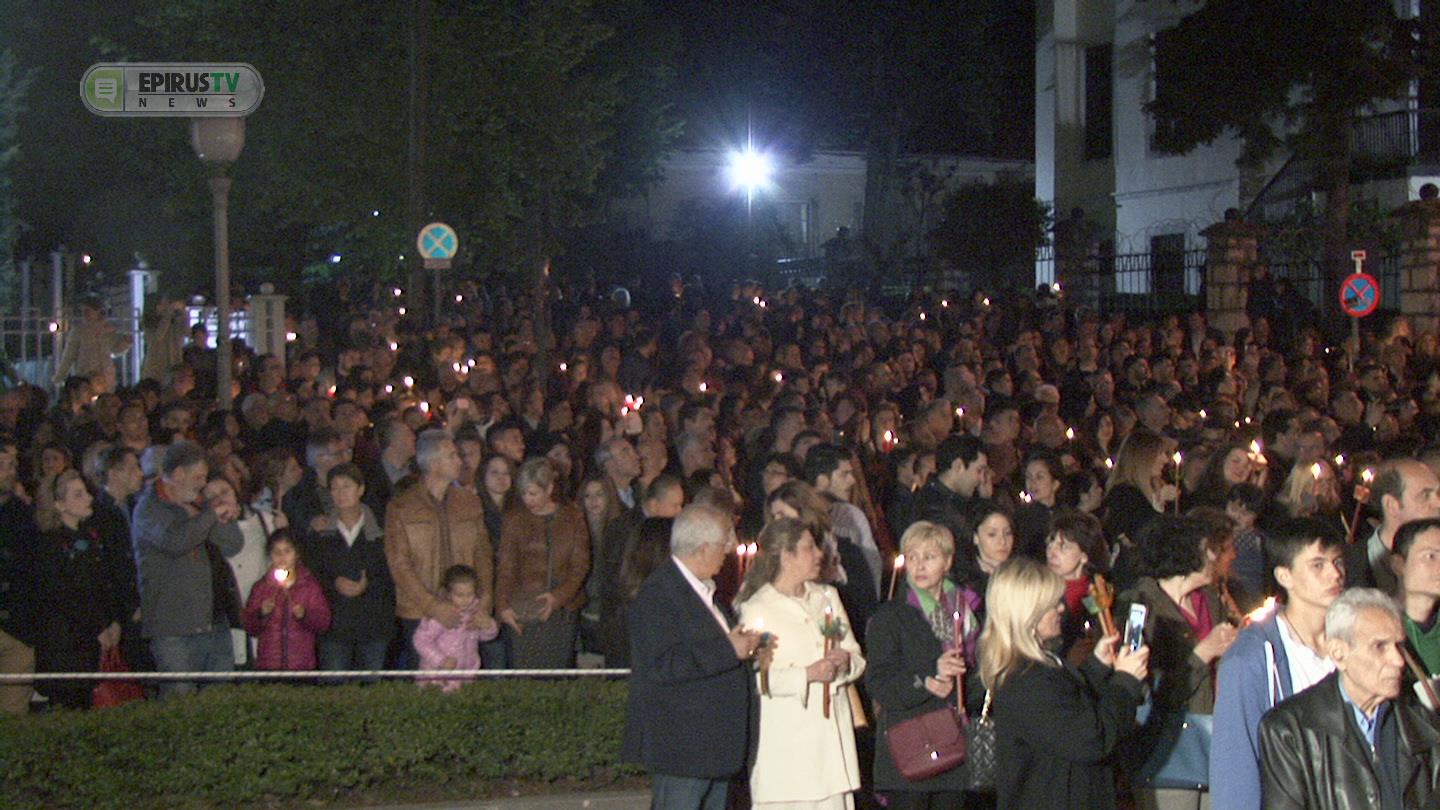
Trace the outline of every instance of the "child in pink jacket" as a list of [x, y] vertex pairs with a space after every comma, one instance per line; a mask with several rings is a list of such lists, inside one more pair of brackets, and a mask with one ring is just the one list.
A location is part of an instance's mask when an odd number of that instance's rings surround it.
[[253, 587], [242, 614], [242, 622], [248, 633], [257, 638], [257, 670], [306, 671], [316, 669], [316, 637], [328, 629], [331, 622], [330, 608], [319, 583], [299, 562], [297, 549], [287, 529], [278, 529], [267, 540], [267, 551], [273, 566]]
[[[493, 640], [499, 633], [492, 620], [486, 630], [475, 629], [470, 622], [480, 607], [477, 596], [478, 576], [475, 570], [469, 566], [457, 565], [446, 570], [442, 578], [442, 587], [449, 602], [461, 611], [460, 625], [452, 629], [429, 617], [422, 619], [414, 635], [413, 644], [420, 658], [420, 670], [480, 669], [479, 642]], [[419, 677], [419, 686], [440, 686], [445, 693], [457, 691], [466, 679], [442, 679]]]

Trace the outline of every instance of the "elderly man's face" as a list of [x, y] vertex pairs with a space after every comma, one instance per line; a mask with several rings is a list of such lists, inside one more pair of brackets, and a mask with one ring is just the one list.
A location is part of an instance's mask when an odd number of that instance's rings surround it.
[[1401, 650], [1406, 641], [1404, 629], [1399, 620], [1378, 609], [1361, 609], [1357, 615], [1351, 643], [1336, 638], [1328, 641], [1329, 652], [1342, 676], [1346, 690], [1354, 701], [1363, 707], [1377, 699], [1390, 700], [1399, 696], [1406, 664]]
[[1388, 496], [1384, 500], [1386, 522], [1397, 526], [1414, 519], [1440, 517], [1440, 479], [1426, 466], [1417, 462], [1405, 464], [1402, 474], [1405, 489], [1397, 502]]

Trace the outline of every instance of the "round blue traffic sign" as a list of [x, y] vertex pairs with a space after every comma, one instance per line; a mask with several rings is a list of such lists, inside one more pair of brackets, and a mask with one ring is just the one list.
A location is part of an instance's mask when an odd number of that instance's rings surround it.
[[1364, 273], [1356, 273], [1349, 276], [1342, 282], [1339, 293], [1340, 305], [1347, 315], [1358, 318], [1368, 316], [1378, 308], [1380, 299], [1380, 287], [1378, 281], [1371, 275]]
[[417, 238], [417, 247], [423, 259], [447, 260], [453, 259], [458, 251], [458, 237], [454, 229], [445, 223], [435, 222], [427, 225], [422, 228]]

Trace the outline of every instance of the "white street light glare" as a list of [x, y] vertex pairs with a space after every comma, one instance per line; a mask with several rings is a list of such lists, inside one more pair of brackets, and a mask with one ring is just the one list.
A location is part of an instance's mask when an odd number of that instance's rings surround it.
[[743, 151], [738, 151], [730, 153], [728, 171], [733, 187], [744, 190], [749, 194], [768, 188], [772, 185], [772, 177], [774, 170], [773, 161], [769, 155], [748, 148]]

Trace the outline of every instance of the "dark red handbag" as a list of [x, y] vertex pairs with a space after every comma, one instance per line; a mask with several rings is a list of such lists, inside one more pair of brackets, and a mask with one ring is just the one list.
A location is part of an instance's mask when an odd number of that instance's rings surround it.
[[[144, 690], [141, 682], [131, 679], [117, 678], [103, 680], [99, 682], [92, 692], [92, 707], [97, 709], [118, 706], [131, 702], [144, 699]], [[117, 645], [102, 652], [99, 671], [103, 673], [127, 674], [131, 671]]]
[[901, 775], [908, 781], [921, 781], [951, 770], [964, 762], [966, 754], [966, 739], [961, 721], [954, 708], [948, 706], [892, 725], [886, 735], [892, 757]]

